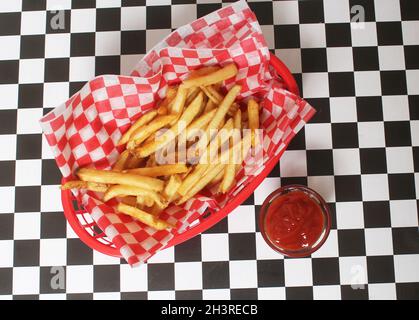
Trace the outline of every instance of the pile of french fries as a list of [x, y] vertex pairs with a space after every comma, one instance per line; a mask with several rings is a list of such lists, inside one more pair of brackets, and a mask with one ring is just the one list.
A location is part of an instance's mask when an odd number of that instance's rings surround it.
[[[126, 146], [111, 170], [101, 170], [86, 168], [79, 169], [76, 173], [79, 180], [70, 181], [62, 185], [62, 189], [83, 189], [103, 193], [102, 200], [105, 202], [115, 198], [118, 200], [117, 211], [135, 218], [147, 225], [159, 230], [175, 227], [159, 217], [160, 213], [171, 204], [182, 205], [206, 187], [218, 187], [219, 193], [227, 193], [235, 183], [235, 177], [246, 155], [257, 142], [256, 131], [259, 127], [259, 104], [253, 99], [248, 100], [247, 107], [241, 107], [236, 99], [241, 90], [241, 85], [235, 85], [224, 95], [221, 90], [223, 81], [235, 77], [238, 71], [234, 63], [221, 68], [216, 66], [205, 67], [191, 72], [186, 80], [177, 86], [169, 87], [165, 98], [161, 100], [157, 108], [142, 115], [124, 134], [117, 145]], [[172, 142], [178, 148], [173, 151], [174, 163], [162, 164], [158, 156]], [[179, 159], [179, 149], [181, 144], [194, 161]], [[248, 134], [242, 134], [243, 129], [250, 129]]]

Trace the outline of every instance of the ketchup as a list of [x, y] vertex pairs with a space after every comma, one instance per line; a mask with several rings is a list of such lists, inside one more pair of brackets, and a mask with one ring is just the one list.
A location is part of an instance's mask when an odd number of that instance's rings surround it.
[[314, 245], [319, 239], [323, 231], [325, 219], [319, 204], [307, 194], [301, 191], [295, 190], [279, 196], [270, 203], [266, 214], [265, 227], [267, 235], [274, 245], [285, 250], [295, 251], [308, 248]]

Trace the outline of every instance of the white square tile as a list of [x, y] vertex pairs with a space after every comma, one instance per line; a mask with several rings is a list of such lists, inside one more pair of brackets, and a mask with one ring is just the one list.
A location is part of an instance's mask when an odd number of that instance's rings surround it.
[[44, 34], [46, 33], [46, 11], [26, 11], [21, 13], [21, 35], [25, 35]]
[[358, 286], [363, 284], [367, 284], [368, 282], [367, 264], [366, 257], [339, 257], [339, 261], [340, 281], [341, 285], [350, 285], [359, 288]]
[[385, 141], [384, 126], [383, 122], [358, 122], [358, 131], [359, 147], [362, 148], [381, 147], [385, 147]]
[[274, 29], [273, 25], [261, 25], [261, 27], [263, 35], [264, 36], [267, 43], [269, 49], [275, 49], [275, 44]]
[[175, 291], [149, 291], [148, 294], [148, 299], [151, 300], [175, 300]]
[[24, 59], [19, 61], [19, 83], [25, 84], [30, 83], [42, 83], [44, 80], [44, 65], [45, 59]]
[[359, 149], [333, 149], [333, 153], [334, 175], [347, 175], [360, 174], [360, 160]]
[[96, 32], [95, 37], [96, 42], [95, 47], [95, 52], [97, 56], [116, 55], [120, 55], [121, 39], [121, 32], [117, 31], [108, 31], [104, 32]]
[[13, 269], [13, 295], [26, 294], [39, 294], [40, 272], [40, 267], [18, 267]]
[[407, 91], [409, 95], [418, 95], [419, 93], [419, 85], [418, 87], [419, 79], [419, 70], [406, 70], [406, 71]]
[[383, 96], [382, 99], [383, 115], [384, 121], [397, 121], [410, 120], [409, 109], [409, 104], [407, 96], [403, 95], [404, 96]]
[[14, 220], [14, 239], [18, 240], [39, 239], [40, 237], [40, 213], [36, 212], [30, 213], [29, 211], [24, 213], [15, 213]]
[[230, 279], [230, 286], [232, 289], [239, 288], [257, 288], [257, 266], [255, 260], [241, 260], [239, 261], [229, 261]]
[[[75, 9], [71, 10], [71, 32], [73, 33], [86, 32], [95, 32], [96, 30], [96, 9]], [[128, 8], [131, 9], [132, 11], [132, 8]]]
[[47, 0], [47, 10], [64, 10], [71, 9], [71, 0]]
[[95, 292], [94, 294], [93, 292], [93, 299], [96, 300], [121, 300], [121, 294], [118, 292], [98, 292], [100, 293]]
[[183, 262], [181, 263], [175, 263], [175, 290], [202, 290], [203, 286], [202, 277], [202, 262]]
[[256, 230], [255, 223], [255, 209], [253, 205], [240, 205], [232, 212], [228, 216], [228, 229], [229, 233], [253, 232]]
[[387, 170], [388, 173], [407, 173], [414, 172], [412, 147], [389, 147], [391, 148], [386, 148], [386, 152]]
[[174, 261], [174, 247], [170, 247], [160, 251], [153, 256], [148, 260], [148, 263], [173, 263]]
[[266, 242], [260, 232], [256, 232], [256, 255], [258, 260], [282, 259], [284, 258], [284, 256], [272, 249]]
[[207, 289], [202, 291], [203, 299], [204, 300], [230, 300], [230, 290], [228, 289]]
[[54, 212], [61, 211], [63, 210], [61, 200], [61, 191], [58, 185], [44, 185], [46, 186], [41, 186], [41, 211], [44, 212]]
[[326, 202], [335, 202], [335, 192], [334, 177], [332, 176], [309, 176], [307, 181], [308, 183], [308, 187], [313, 189], [321, 195]]
[[312, 98], [329, 97], [329, 92], [328, 73], [316, 73], [302, 73], [303, 98]]
[[379, 283], [375, 284], [369, 284], [368, 287], [368, 296], [370, 300], [395, 300], [397, 299], [396, 292], [396, 285], [393, 283]]
[[285, 287], [273, 287], [269, 288], [258, 288], [258, 300], [285, 300], [286, 298]]
[[337, 257], [339, 256], [338, 249], [338, 244], [337, 231], [335, 230], [330, 230], [329, 236], [325, 242], [317, 251], [312, 254], [312, 257], [316, 258], [331, 257]]
[[142, 58], [145, 55], [139, 54], [141, 55], [122, 55], [121, 58], [121, 63], [120, 68], [122, 76], [123, 75], [127, 75], [129, 76], [136, 65]]
[[66, 266], [66, 293], [93, 293], [93, 266], [89, 265], [84, 266]]
[[104, 8], [117, 7], [121, 7], [121, 0], [96, 0], [96, 4], [97, 8]]
[[298, 258], [296, 259], [285, 259], [284, 261], [285, 287], [303, 286], [313, 286], [312, 269], [312, 263], [310, 258]]
[[171, 24], [172, 28], [178, 28], [193, 21], [197, 19], [196, 10], [196, 5], [194, 4], [183, 4], [181, 5], [172, 5], [171, 8], [171, 14], [172, 20]]
[[364, 228], [364, 222], [363, 207], [362, 202], [336, 202], [336, 221], [338, 229], [360, 229]]
[[229, 243], [228, 234], [202, 234], [201, 239], [202, 261], [227, 261], [229, 258]]
[[361, 28], [357, 27], [356, 23], [351, 23], [351, 28], [352, 46], [356, 47], [361, 46], [377, 46], [377, 36], [376, 23], [374, 22], [365, 22], [361, 24], [360, 23]]
[[31, 134], [42, 133], [41, 127], [38, 121], [43, 117], [43, 113], [41, 108], [27, 108], [23, 109], [18, 109], [17, 116], [17, 134]]
[[0, 50], [0, 59], [3, 60], [16, 60], [20, 58], [20, 36], [4, 36], [0, 37], [0, 46], [3, 50]]
[[66, 300], [67, 298], [66, 294], [64, 293], [60, 293], [56, 294], [40, 294], [39, 296], [39, 300]]
[[146, 52], [150, 51], [153, 47], [165, 38], [170, 34], [171, 34], [171, 29], [157, 29], [155, 30], [146, 30]]
[[304, 150], [286, 150], [280, 160], [280, 173], [281, 177], [303, 177], [307, 176], [307, 172], [306, 151]]
[[15, 175], [15, 186], [24, 186], [41, 185], [41, 172], [42, 160], [16, 160]]
[[403, 46], [379, 46], [378, 49], [379, 60], [379, 64], [380, 70], [405, 70], [405, 62], [404, 51]]
[[2, 103], [0, 107], [0, 110], [5, 109], [17, 109], [18, 99], [18, 84], [11, 84], [9, 85], [0, 85], [0, 95], [2, 98]]
[[388, 176], [385, 174], [369, 174], [367, 175], [362, 175], [361, 177], [362, 191], [363, 201], [384, 201], [389, 199]]
[[353, 122], [357, 122], [357, 114], [356, 101], [355, 97], [334, 97], [330, 99], [330, 107], [331, 121], [335, 123]]
[[418, 218], [417, 209], [418, 211], [416, 200], [396, 200], [390, 201], [390, 205], [391, 227], [414, 227], [418, 226]]
[[69, 57], [70, 55], [70, 34], [47, 34], [45, 40], [45, 57], [48, 58], [52, 58]]
[[335, 48], [327, 48], [327, 64], [329, 72], [336, 72], [353, 71], [354, 68], [353, 63], [353, 53], [351, 47], [339, 47]]
[[419, 173], [415, 173], [415, 186], [416, 194], [416, 198], [419, 198]]
[[300, 42], [301, 48], [319, 48], [326, 47], [326, 43], [325, 24], [299, 24], [300, 32]]
[[350, 20], [350, 9], [349, 0], [338, 0], [340, 1], [332, 0], [324, 0], [324, 14], [325, 22], [328, 23], [348, 23]]
[[266, 177], [262, 182], [256, 189], [254, 192], [254, 199], [255, 205], [261, 205], [264, 201], [268, 195], [277, 189], [281, 186], [280, 182], [280, 178], [270, 177]]
[[16, 158], [16, 135], [0, 135], [0, 147], [2, 151], [1, 153], [0, 151], [0, 160], [15, 160]]
[[115, 257], [103, 254], [95, 250], [93, 252], [93, 261], [94, 265], [119, 265], [120, 263], [120, 258]]
[[412, 146], [419, 146], [419, 121], [414, 120], [416, 121], [410, 121], [411, 132]]
[[2, 1], [0, 4], [0, 12], [20, 12], [22, 9], [22, 0], [15, 0], [13, 1]]
[[146, 5], [149, 6], [154, 6], [165, 5], [169, 5], [171, 4], [171, 0], [146, 0]]
[[374, 0], [374, 6], [376, 21], [401, 21], [400, 4], [399, 0]]
[[354, 73], [355, 87], [356, 96], [381, 96], [381, 86], [380, 71], [359, 71]]
[[0, 214], [3, 213], [14, 213], [15, 189], [14, 187], [0, 187], [0, 199], [2, 199], [2, 201], [0, 201]]
[[279, 50], [275, 50], [275, 54], [288, 68], [291, 72], [292, 73], [300, 73], [302, 72], [301, 63], [301, 50], [299, 49], [281, 49]]
[[67, 239], [40, 239], [40, 266], [65, 266], [67, 262]]
[[392, 234], [391, 228], [366, 228], [365, 231], [365, 237], [366, 253], [368, 256], [385, 255], [393, 255], [393, 251]]
[[13, 295], [0, 295], [0, 300], [13, 300]]
[[121, 264], [120, 269], [121, 274], [120, 275], [121, 279], [120, 282], [120, 286], [121, 292], [128, 292], [147, 291], [148, 287], [147, 270], [147, 265], [145, 264], [139, 266], [135, 268], [130, 267], [128, 264]]
[[0, 243], [0, 253], [1, 251], [0, 260], [0, 268], [8, 268], [13, 267], [14, 247], [14, 241], [12, 240], [1, 240]]
[[80, 81], [89, 81], [95, 77], [95, 57], [71, 57], [70, 60], [70, 73], [69, 77], [71, 82]]
[[403, 44], [406, 45], [419, 45], [419, 33], [416, 31], [419, 30], [419, 21], [402, 21], [402, 26]]
[[328, 123], [308, 123], [305, 127], [305, 135], [306, 149], [309, 150], [332, 149], [332, 140], [331, 125]]
[[58, 82], [56, 83], [44, 83], [43, 103], [44, 107], [49, 108], [54, 108], [60, 105], [66, 101], [69, 97], [69, 83], [67, 82]]
[[394, 255], [395, 278], [396, 282], [400, 283], [409, 282], [419, 282], [419, 254], [409, 254], [405, 255]]
[[145, 30], [146, 28], [146, 7], [142, 6], [140, 7], [123, 7], [121, 10], [121, 30], [125, 31], [130, 30], [136, 31], [139, 30]]
[[275, 25], [292, 24], [299, 24], [299, 15], [298, 2], [294, 1], [281, 1], [277, 2], [273, 2], [273, 15], [274, 23]]
[[314, 286], [313, 289], [313, 296], [314, 300], [340, 300], [341, 298], [341, 289], [339, 285], [324, 285], [322, 286]]

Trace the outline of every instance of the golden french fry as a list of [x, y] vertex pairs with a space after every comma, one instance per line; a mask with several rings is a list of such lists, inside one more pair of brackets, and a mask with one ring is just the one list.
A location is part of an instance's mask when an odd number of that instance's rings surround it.
[[[187, 141], [192, 137], [196, 135], [199, 131], [205, 128], [214, 116], [216, 111], [216, 109], [214, 109], [204, 114], [191, 123], [186, 129], [186, 132], [183, 132], [179, 135], [182, 136], [178, 139], [181, 141]], [[186, 135], [183, 138], [182, 135]]]
[[[212, 102], [215, 105], [219, 105], [225, 97], [215, 89], [214, 86], [208, 86], [206, 87], [201, 87], [201, 88], [206, 95]], [[237, 103], [233, 102], [229, 108], [227, 112], [230, 116], [234, 116], [235, 112], [239, 109], [239, 105]]]
[[133, 196], [135, 197], [140, 196], [146, 199], [151, 199], [153, 202], [158, 203], [162, 206], [166, 205], [166, 201], [157, 192], [143, 188], [131, 186], [132, 185], [115, 185], [110, 187], [104, 195], [103, 201], [108, 201], [113, 198], [118, 197]]
[[214, 72], [208, 74], [185, 80], [182, 84], [187, 88], [199, 86], [206, 86], [220, 82], [226, 80], [235, 76], [238, 72], [237, 66], [233, 63], [228, 65]]
[[164, 195], [166, 199], [170, 202], [171, 202], [176, 194], [176, 193], [182, 182], [181, 177], [180, 179], [179, 175], [172, 175], [169, 180], [163, 192]]
[[210, 185], [215, 185], [220, 182], [221, 182], [224, 176], [224, 174], [225, 168], [224, 170], [220, 171], [217, 176], [216, 175], [210, 183]]
[[124, 171], [125, 172], [131, 173], [138, 174], [142, 176], [154, 177], [163, 176], [167, 176], [182, 173], [187, 172], [188, 168], [185, 164], [182, 164], [179, 163], [175, 164], [170, 164], [151, 167], [141, 168], [137, 168]]
[[259, 129], [259, 106], [258, 104], [255, 100], [251, 99], [248, 102], [247, 108], [248, 112], [248, 116], [249, 128], [251, 129], [252, 133], [252, 146], [256, 148], [257, 140], [256, 134], [255, 130]]
[[196, 97], [201, 91], [202, 90], [198, 87], [194, 87], [189, 89], [185, 103], [186, 106], [188, 106]]
[[161, 105], [157, 110], [158, 115], [167, 115], [168, 113], [168, 109], [167, 105]]
[[201, 68], [196, 70], [191, 71], [188, 76], [188, 79], [191, 79], [206, 75], [207, 75], [216, 71], [220, 69], [220, 67], [216, 66], [205, 66]]
[[145, 125], [155, 118], [157, 114], [157, 111], [152, 110], [143, 115], [129, 128], [127, 132], [123, 135], [118, 143], [118, 145], [122, 145], [128, 142], [130, 138], [131, 134], [139, 128]]
[[130, 154], [128, 150], [124, 150], [119, 156], [112, 169], [114, 171], [121, 171], [124, 169], [125, 165], [125, 164], [127, 160], [130, 156]]
[[187, 96], [188, 90], [182, 83], [178, 88], [176, 96], [173, 101], [173, 103], [170, 107], [169, 110], [171, 114], [179, 114], [183, 111]]
[[66, 182], [65, 184], [61, 186], [62, 191], [63, 190], [76, 189], [84, 189], [96, 192], [106, 192], [108, 188], [108, 185], [106, 184], [90, 182], [82, 181], [78, 180], [74, 180], [72, 181]]
[[219, 188], [221, 193], [226, 193], [231, 187], [234, 181], [236, 170], [235, 158], [234, 160], [233, 157], [233, 151], [231, 147], [230, 152], [229, 162], [225, 168], [223, 178]]
[[140, 176], [135, 174], [125, 173], [110, 171], [99, 170], [93, 169], [83, 168], [76, 172], [81, 181], [86, 181], [107, 184], [118, 184], [129, 185], [155, 191], [162, 191], [164, 187], [164, 182], [156, 178]]
[[242, 116], [241, 116], [242, 114], [240, 109], [238, 109], [235, 114], [234, 117], [234, 128], [239, 129], [241, 129], [242, 125]]
[[144, 211], [134, 207], [126, 205], [127, 204], [121, 203], [117, 206], [117, 211], [124, 214], [128, 215], [153, 228], [157, 230], [163, 230], [165, 229], [174, 227], [174, 226], [165, 221], [162, 220]]
[[214, 109], [217, 107], [217, 104], [216, 104], [211, 100], [209, 98], [206, 104], [203, 112], [205, 113], [205, 114]]

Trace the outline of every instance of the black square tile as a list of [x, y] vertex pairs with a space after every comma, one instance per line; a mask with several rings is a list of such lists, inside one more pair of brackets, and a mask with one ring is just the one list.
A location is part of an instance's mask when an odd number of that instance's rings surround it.
[[121, 292], [121, 300], [147, 300], [147, 292]]
[[46, 27], [46, 33], [49, 34], [65, 33], [69, 33], [71, 29], [71, 11], [69, 10], [49, 10], [48, 12], [47, 10]]
[[272, 287], [285, 286], [284, 271], [284, 260], [257, 260], [258, 287]]
[[30, 301], [35, 300], [39, 300], [39, 295], [14, 295], [13, 298], [13, 300], [28, 300]]
[[419, 284], [418, 282], [412, 283], [414, 282], [410, 283], [396, 283], [396, 289], [397, 299], [400, 300], [419, 300]]
[[348, 47], [352, 45], [351, 36], [351, 28], [349, 23], [334, 23], [325, 25], [326, 35], [326, 41], [327, 47]]
[[307, 175], [310, 176], [329, 175], [333, 175], [333, 157], [332, 150], [307, 150], [306, 155], [307, 153]]
[[247, 260], [256, 259], [256, 242], [254, 233], [234, 233], [229, 235], [229, 252], [230, 260]]
[[[1, 175], [0, 183], [0, 187], [3, 186], [14, 186], [15, 184], [15, 161], [0, 161], [0, 177]], [[0, 113], [0, 120], [1, 118], [1, 111]]]
[[323, 23], [324, 21], [324, 16], [323, 1], [300, 1], [298, 2], [299, 12], [299, 19], [300, 23]]
[[335, 183], [335, 187], [336, 199], [337, 202], [352, 201], [362, 201], [362, 196], [361, 177], [357, 175], [352, 175], [350, 176], [334, 176]]
[[301, 185], [307, 186], [307, 177], [285, 177], [281, 178], [281, 185], [283, 186], [296, 184]]
[[178, 262], [201, 261], [201, 236], [198, 235], [191, 239], [175, 246], [174, 251], [175, 249], [175, 261]]
[[275, 47], [276, 49], [293, 48], [300, 48], [300, 37], [299, 26], [297, 25], [275, 25], [274, 28], [274, 33]]
[[360, 154], [361, 174], [368, 174], [387, 173], [386, 154], [385, 148], [368, 148], [364, 149], [360, 149]]
[[401, 22], [399, 21], [396, 21], [392, 22], [376, 22], [378, 46], [387, 45], [402, 45], [403, 43]]
[[121, 28], [121, 9], [119, 8], [100, 8], [96, 10], [96, 31], [119, 31]]
[[369, 97], [356, 97], [357, 117], [358, 121], [383, 121], [383, 116], [382, 101], [381, 97], [375, 96]]
[[119, 73], [120, 75], [120, 56], [97, 56], [95, 59], [95, 75], [114, 74], [118, 75]]
[[205, 234], [224, 233], [227, 233], [228, 231], [228, 222], [227, 217], [226, 217], [214, 225], [210, 228], [204, 231]]
[[335, 72], [331, 73], [328, 73], [329, 83], [329, 91], [331, 97], [346, 97], [355, 95], [355, 89], [354, 74], [351, 72]]
[[196, 4], [197, 2], [197, 0], [172, 0], [172, 2], [171, 0], [172, 4]]
[[355, 12], [351, 13], [351, 18], [352, 18], [359, 13], [359, 10], [354, 10], [357, 9], [355, 6], [361, 6], [365, 13], [365, 20], [366, 22], [375, 21], [375, 14], [374, 1], [366, 0], [350, 0], [350, 8], [354, 8], [353, 11]]
[[406, 69], [419, 69], [419, 58], [418, 60], [419, 54], [419, 45], [414, 45], [416, 46], [404, 46], [405, 61]]
[[257, 289], [255, 288], [250, 288], [248, 289], [231, 289], [230, 296], [231, 300], [257, 300]]
[[40, 186], [24, 186], [20, 187], [15, 187], [15, 212], [40, 212], [40, 193], [41, 191]]
[[394, 265], [394, 261], [393, 256], [367, 256], [368, 279], [368, 283], [382, 283], [395, 282]]
[[64, 293], [66, 292], [65, 288], [66, 284], [66, 268], [63, 266], [56, 266], [52, 267], [48, 266], [44, 266], [40, 268], [40, 294], [47, 294]]
[[0, 268], [0, 295], [7, 295], [12, 294], [13, 282], [13, 268]]
[[0, 36], [16, 35], [20, 35], [21, 17], [21, 13], [19, 12], [10, 12], [6, 13], [0, 13]]
[[14, 240], [14, 260], [13, 264], [15, 267], [34, 266], [39, 266], [40, 246], [40, 240]]
[[94, 56], [95, 54], [95, 33], [72, 33], [71, 36], [71, 47], [70, 51], [72, 57], [83, 56]]
[[12, 213], [4, 213], [0, 215], [0, 240], [11, 240], [13, 239], [14, 227], [14, 214]]
[[332, 134], [333, 148], [358, 148], [358, 132], [356, 123], [332, 123]]
[[406, 73], [405, 71], [381, 71], [380, 73], [381, 83], [382, 95], [403, 95], [407, 94]]
[[392, 200], [415, 199], [415, 189], [414, 174], [388, 174], [389, 187], [390, 199]]
[[46, 0], [39, 0], [35, 1], [31, 0], [22, 0], [22, 10], [25, 11], [31, 11], [46, 10]]
[[94, 265], [94, 292], [120, 292], [120, 265]]
[[76, 239], [67, 239], [67, 265], [88, 265], [93, 264], [93, 251], [79, 239], [75, 238]]
[[58, 167], [54, 159], [44, 159], [46, 160], [42, 160], [42, 184], [45, 185], [56, 185], [61, 183], [62, 175], [58, 168]]
[[273, 7], [272, 2], [266, 1], [268, 2], [250, 2], [248, 3], [251, 10], [256, 14], [257, 18], [258, 21], [260, 25], [273, 25]]
[[314, 116], [310, 121], [312, 123], [328, 123], [331, 121], [330, 114], [330, 102], [329, 98], [307, 98], [306, 100], [310, 105], [316, 109], [316, 113]]
[[66, 297], [67, 300], [93, 300], [93, 293], [76, 293], [72, 294], [67, 294]]
[[369, 202], [363, 202], [364, 224], [366, 228], [378, 228], [391, 227], [390, 205], [388, 201], [373, 201]]
[[399, 254], [419, 254], [419, 235], [417, 227], [405, 227], [401, 228], [393, 228], [392, 230], [393, 246], [394, 254], [398, 255]]
[[148, 270], [148, 288], [150, 291], [157, 290], [174, 290], [174, 264], [170, 263], [161, 263], [157, 264], [147, 264]]
[[197, 4], [197, 18], [203, 17], [204, 16], [221, 8], [223, 4], [219, 3], [209, 3], [207, 4]]
[[413, 156], [414, 166], [414, 170], [415, 172], [419, 172], [419, 147], [415, 147], [411, 148], [413, 149]]
[[18, 108], [25, 108], [42, 107], [43, 105], [43, 84], [20, 84], [19, 86], [18, 103]]
[[345, 285], [341, 286], [341, 299], [344, 300], [368, 300], [368, 285], [364, 285], [363, 288], [354, 288], [353, 289], [351, 285]]
[[254, 206], [255, 212], [255, 225], [256, 229], [255, 227], [256, 232], [260, 232], [259, 220], [260, 218], [260, 210], [262, 206], [260, 205], [256, 205]]
[[338, 236], [339, 256], [365, 256], [365, 237], [363, 229], [354, 229], [352, 230], [338, 230]]
[[25, 35], [21, 37], [20, 54], [20, 58], [23, 59], [44, 58], [45, 54], [45, 35]]
[[202, 291], [200, 290], [187, 290], [183, 291], [177, 291], [175, 292], [175, 296], [176, 300], [202, 300]]
[[121, 37], [121, 53], [124, 54], [142, 54], [146, 53], [146, 31], [144, 30], [139, 30], [137, 31], [123, 31]]
[[353, 52], [354, 70], [357, 71], [364, 71], [379, 70], [378, 47], [352, 47]]
[[301, 49], [302, 69], [302, 73], [311, 72], [327, 72], [327, 63], [326, 48], [312, 48], [308, 49]]
[[302, 92], [302, 87], [303, 89], [302, 82], [302, 74], [300, 73], [293, 73], [293, 76], [296, 82], [297, 86], [298, 87], [300, 92]]
[[286, 299], [289, 300], [313, 300], [313, 287], [287, 287], [285, 288], [286, 294]]
[[[0, 84], [16, 84], [18, 83], [19, 75], [19, 61], [15, 60], [3, 60], [5, 61], [0, 61]], [[0, 16], [0, 20], [1, 22], [1, 18]], [[0, 29], [1, 31], [1, 26]]]
[[254, 195], [253, 193], [240, 205], [254, 205]]
[[41, 215], [41, 239], [56, 238], [66, 238], [66, 220], [62, 212], [42, 212]]
[[146, 9], [146, 16], [147, 14], [146, 23], [147, 29], [171, 29], [171, 7], [169, 6], [147, 6]]
[[303, 150], [306, 148], [305, 139], [305, 130], [303, 127], [292, 140], [288, 146], [287, 150]]
[[71, 96], [73, 95], [82, 89], [82, 87], [87, 83], [85, 82], [71, 82], [69, 88], [69, 96]]
[[331, 229], [337, 229], [336, 218], [336, 204], [333, 202], [328, 202], [327, 205], [329, 209], [330, 215]]
[[229, 288], [229, 261], [225, 261], [221, 262], [202, 262], [203, 280], [203, 289], [214, 289]]
[[96, 6], [96, 0], [72, 0], [72, 9], [76, 9], [91, 8], [95, 8]]
[[411, 146], [411, 138], [410, 121], [395, 121], [393, 122], [384, 122], [385, 135], [386, 145], [387, 147], [404, 146]]
[[136, 6], [145, 6], [146, 4], [146, 0], [122, 0], [122, 5], [123, 7]]
[[45, 82], [67, 82], [69, 79], [69, 58], [55, 58], [53, 59], [46, 59], [45, 62]]
[[402, 20], [419, 20], [419, 3], [415, 0], [400, 0], [400, 2], [401, 16]]
[[0, 110], [0, 134], [16, 134], [17, 118], [17, 110]]
[[26, 159], [41, 159], [42, 147], [42, 134], [24, 134], [22, 135], [17, 135], [17, 160]]
[[339, 258], [312, 258], [313, 285], [337, 285], [340, 283], [339, 262]]

